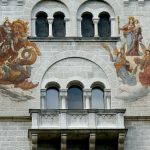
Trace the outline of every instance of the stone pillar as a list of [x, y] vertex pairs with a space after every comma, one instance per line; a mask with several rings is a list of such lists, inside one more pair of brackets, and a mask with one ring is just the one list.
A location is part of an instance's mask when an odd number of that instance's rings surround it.
[[61, 109], [67, 109], [67, 89], [62, 89], [60, 90], [60, 94], [61, 100], [60, 98], [61, 102]]
[[109, 89], [105, 89], [104, 93], [105, 92], [104, 94], [105, 96], [105, 108], [107, 109], [111, 109], [111, 93]]
[[96, 136], [95, 133], [91, 133], [89, 139], [89, 150], [95, 150], [95, 146], [96, 148], [95, 144], [96, 140]]
[[84, 104], [84, 109], [90, 109], [91, 107], [91, 89], [84, 89], [84, 101], [85, 99]]
[[61, 134], [61, 150], [67, 150], [67, 135], [65, 134]]
[[31, 20], [31, 35], [35, 37], [36, 37], [36, 17], [32, 17]]
[[46, 89], [41, 89], [41, 109], [46, 109]]
[[118, 142], [118, 150], [124, 150], [124, 143], [125, 137], [125, 133], [119, 133]]
[[49, 37], [53, 37], [52, 30], [52, 24], [54, 19], [52, 18], [46, 18], [48, 19], [49, 27]]
[[38, 147], [37, 143], [38, 145], [38, 135], [36, 134], [32, 134], [32, 150], [37, 150], [37, 145]]
[[111, 23], [111, 37], [115, 37], [116, 35], [116, 21], [115, 17], [111, 17], [110, 19]]
[[78, 37], [82, 37], [82, 29], [81, 24], [82, 18], [78, 18], [77, 20], [78, 24], [77, 27], [78, 25], [77, 31], [78, 29]]
[[94, 28], [94, 37], [98, 37], [98, 26], [99, 18], [93, 18]]
[[68, 18], [63, 19], [65, 20], [65, 27], [66, 33], [66, 37], [69, 37], [70, 35], [71, 30], [70, 29], [69, 23], [70, 19]]

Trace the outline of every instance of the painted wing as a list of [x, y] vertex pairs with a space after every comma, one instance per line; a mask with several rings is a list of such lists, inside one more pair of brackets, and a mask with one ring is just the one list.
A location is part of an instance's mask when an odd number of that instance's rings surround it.
[[141, 48], [143, 52], [144, 54], [147, 49], [144, 44], [140, 43]]

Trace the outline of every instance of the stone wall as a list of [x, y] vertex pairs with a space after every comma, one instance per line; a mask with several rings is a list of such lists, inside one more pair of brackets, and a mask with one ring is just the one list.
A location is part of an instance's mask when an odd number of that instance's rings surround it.
[[125, 146], [125, 150], [149, 150], [150, 148], [150, 143], [149, 145], [150, 137], [150, 130], [149, 125], [150, 127], [150, 121], [148, 120], [146, 121], [142, 120], [136, 121], [138, 120], [132, 121], [131, 120], [126, 122], [126, 128], [128, 128], [128, 129], [126, 137]]
[[11, 119], [7, 120], [8, 119], [2, 119], [4, 120], [0, 120], [0, 150], [29, 150], [31, 145], [30, 146], [30, 142], [28, 138], [28, 130], [31, 126], [31, 122], [27, 121], [28, 122], [19, 121], [15, 121]]

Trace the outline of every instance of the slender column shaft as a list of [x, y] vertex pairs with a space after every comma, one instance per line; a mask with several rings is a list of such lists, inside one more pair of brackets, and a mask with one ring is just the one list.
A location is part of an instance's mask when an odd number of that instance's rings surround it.
[[93, 20], [94, 26], [94, 37], [98, 37], [98, 25], [99, 19], [98, 18], [94, 18]]
[[49, 37], [52, 37], [53, 36], [52, 31], [52, 24], [54, 19], [52, 18], [48, 18], [49, 28]]
[[61, 109], [67, 109], [67, 89], [62, 89], [60, 90], [61, 104]]
[[36, 17], [32, 17], [31, 20], [31, 34], [32, 36], [36, 36]]

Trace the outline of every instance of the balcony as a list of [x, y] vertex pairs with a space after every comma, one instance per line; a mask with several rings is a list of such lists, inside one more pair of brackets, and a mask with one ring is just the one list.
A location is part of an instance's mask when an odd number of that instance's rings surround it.
[[110, 110], [106, 109], [98, 110], [90, 110], [92, 109], [84, 110], [62, 110], [58, 109], [60, 110], [36, 109], [31, 109], [30, 112], [30, 114], [32, 118], [32, 129], [125, 129], [124, 122], [124, 116], [125, 110], [123, 109], [116, 109]]

